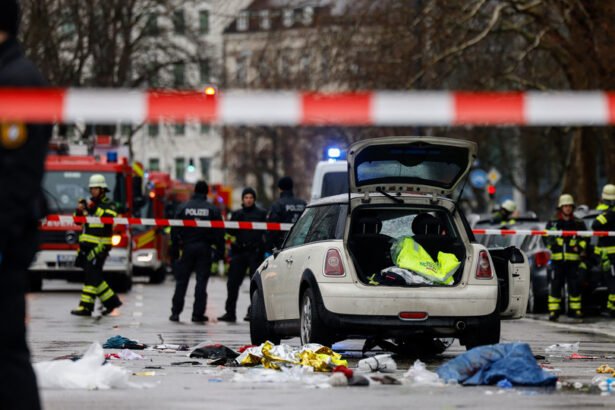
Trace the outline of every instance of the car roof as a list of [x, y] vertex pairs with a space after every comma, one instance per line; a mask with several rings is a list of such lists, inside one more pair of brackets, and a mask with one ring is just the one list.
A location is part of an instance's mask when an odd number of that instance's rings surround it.
[[[344, 204], [348, 203], [348, 193], [346, 193], [322, 198], [313, 201], [308, 204], [308, 207], [324, 205], [337, 204]], [[433, 196], [431, 195], [423, 194], [403, 193], [401, 195], [402, 197], [429, 198]], [[355, 199], [364, 197], [364, 194], [353, 193], [351, 196], [352, 199]], [[369, 193], [370, 197], [385, 197], [380, 193]], [[444, 200], [448, 201], [453, 202], [453, 200], [447, 197], [437, 196], [438, 200]]]

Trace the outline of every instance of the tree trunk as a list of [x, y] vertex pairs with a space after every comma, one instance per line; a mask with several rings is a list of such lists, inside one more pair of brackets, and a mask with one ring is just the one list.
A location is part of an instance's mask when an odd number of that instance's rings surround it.
[[596, 165], [595, 144], [593, 130], [586, 128], [579, 128], [574, 131], [573, 141], [571, 145], [572, 156], [570, 165], [564, 176], [563, 193], [569, 193], [573, 195], [577, 204], [586, 204], [590, 206], [594, 205], [597, 199], [597, 193], [596, 188], [597, 184]]

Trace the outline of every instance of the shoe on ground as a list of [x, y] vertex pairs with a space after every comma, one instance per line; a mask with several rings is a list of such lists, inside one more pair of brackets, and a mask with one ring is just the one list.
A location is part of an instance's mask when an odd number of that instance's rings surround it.
[[559, 312], [554, 312], [556, 311], [549, 313], [549, 321], [554, 321], [552, 322], [558, 321], [560, 315]]
[[175, 322], [179, 322], [179, 315], [177, 314], [172, 314], [169, 318], [169, 320]]
[[204, 315], [202, 316], [195, 316], [193, 315], [191, 319], [193, 321], [191, 322], [200, 323], [204, 323], [208, 321], [209, 319], [208, 317]]
[[248, 312], [245, 317], [244, 316], [243, 320], [249, 322], [251, 321], [251, 316]]
[[71, 310], [70, 314], [78, 316], [88, 317], [92, 316], [92, 311], [83, 307], [78, 307], [78, 308]]
[[218, 316], [218, 321], [229, 322], [233, 323], [236, 322], [236, 317], [228, 314], [229, 313], [225, 313], [225, 314], [219, 317]]
[[123, 304], [118, 298], [117, 301], [107, 306], [104, 306], [104, 307], [101, 313], [103, 314], [101, 315], [108, 315], [114, 311], [115, 309], [120, 307]]
[[577, 319], [581, 319], [583, 318], [583, 314], [581, 310], [577, 310], [572, 312], [571, 317]]

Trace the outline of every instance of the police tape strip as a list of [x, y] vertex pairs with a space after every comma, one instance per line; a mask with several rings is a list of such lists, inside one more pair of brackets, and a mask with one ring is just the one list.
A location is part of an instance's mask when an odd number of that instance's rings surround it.
[[[248, 230], [287, 231], [291, 229], [292, 224], [286, 223], [256, 222], [221, 221], [186, 220], [153, 218], [97, 217], [74, 216], [60, 215], [48, 215], [41, 223], [42, 226], [51, 228], [82, 223], [129, 225], [191, 227]], [[615, 231], [579, 231], [533, 230], [489, 229], [473, 229], [473, 233], [479, 235], [502, 235], [506, 236], [511, 235], [534, 236], [573, 236], [600, 237], [615, 236]]]
[[0, 92], [0, 111], [3, 119], [30, 122], [86, 122], [115, 124], [166, 121], [177, 122], [190, 120], [223, 124], [318, 125], [326, 124], [391, 126], [406, 125], [528, 125], [532, 126], [595, 125], [615, 125], [615, 92], [592, 91], [526, 92], [393, 91], [382, 91], [327, 93], [292, 91], [259, 91], [233, 90], [223, 91], [213, 96], [200, 92], [142, 90], [128, 89], [36, 89], [2, 88]]

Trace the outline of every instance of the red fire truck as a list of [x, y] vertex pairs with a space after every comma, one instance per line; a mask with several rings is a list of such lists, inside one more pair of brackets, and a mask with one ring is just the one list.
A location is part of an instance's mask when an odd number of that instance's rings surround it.
[[[143, 201], [142, 194], [139, 190], [140, 184], [133, 182], [133, 170], [125, 158], [117, 158], [116, 152], [109, 152], [105, 158], [86, 156], [48, 155], [46, 162], [46, 171], [43, 182], [43, 188], [52, 214], [72, 215], [79, 199], [89, 197], [88, 182], [92, 174], [104, 174], [110, 191], [107, 196], [116, 203], [120, 216], [131, 217], [136, 205]], [[83, 270], [74, 266], [78, 247], [78, 239], [81, 232], [81, 226], [71, 223], [54, 222], [50, 221], [40, 227], [40, 239], [39, 250], [29, 270], [30, 288], [35, 291], [42, 289], [42, 278], [54, 279], [58, 278], [76, 282], [83, 281]], [[131, 232], [125, 225], [115, 225], [112, 240], [113, 247], [105, 263], [104, 270], [111, 287], [118, 292], [127, 292], [132, 286]]]

